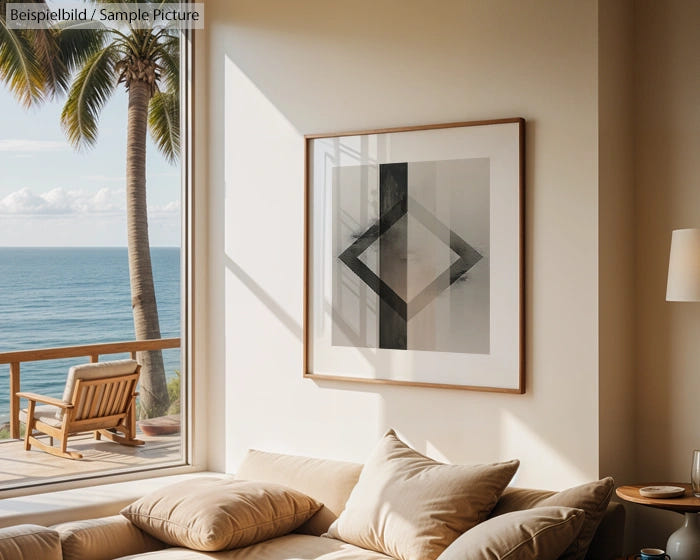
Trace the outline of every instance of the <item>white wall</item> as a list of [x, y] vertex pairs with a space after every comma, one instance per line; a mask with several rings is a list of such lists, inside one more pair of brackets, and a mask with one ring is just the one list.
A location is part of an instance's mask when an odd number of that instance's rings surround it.
[[[599, 476], [598, 379], [598, 215], [597, 10], [594, 0], [498, 1], [361, 0], [349, 3], [308, 0], [208, 0], [204, 36], [207, 66], [195, 94], [209, 100], [208, 111], [198, 126], [209, 147], [196, 161], [206, 161], [208, 205], [199, 215], [207, 218], [208, 258], [198, 276], [207, 282], [208, 297], [206, 341], [200, 340], [207, 352], [209, 467], [233, 471], [248, 447], [362, 461], [384, 429], [392, 425], [417, 449], [453, 462], [483, 462], [518, 457], [523, 462], [516, 482], [521, 485], [560, 488]], [[303, 209], [303, 134], [513, 116], [527, 118], [526, 241], [527, 392], [524, 396], [327, 382], [322, 384], [302, 379]]]

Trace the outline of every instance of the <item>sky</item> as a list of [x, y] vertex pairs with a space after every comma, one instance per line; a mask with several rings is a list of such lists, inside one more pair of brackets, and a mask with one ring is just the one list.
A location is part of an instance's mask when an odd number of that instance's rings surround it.
[[[122, 84], [101, 111], [97, 144], [78, 153], [67, 141], [60, 124], [61, 99], [27, 110], [10, 93], [4, 83], [0, 82], [0, 247], [37, 246], [41, 247], [126, 246], [125, 181], [127, 95]], [[147, 149], [147, 199], [149, 214], [149, 234], [151, 246], [180, 246], [180, 165], [166, 163], [149, 137]]]

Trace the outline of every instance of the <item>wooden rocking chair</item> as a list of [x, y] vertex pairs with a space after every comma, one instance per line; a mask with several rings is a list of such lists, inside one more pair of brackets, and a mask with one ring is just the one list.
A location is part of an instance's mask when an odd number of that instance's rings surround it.
[[[91, 363], [72, 367], [69, 372], [62, 400], [27, 392], [18, 392], [17, 397], [28, 399], [28, 408], [20, 411], [20, 420], [26, 423], [25, 450], [30, 450], [32, 445], [57, 456], [73, 459], [81, 459], [83, 454], [67, 450], [67, 437], [71, 435], [94, 430], [97, 441], [103, 436], [111, 441], [130, 446], [144, 445], [144, 442], [135, 438], [134, 404], [137, 395], [136, 388], [141, 366], [134, 360], [120, 360], [108, 362]], [[51, 437], [49, 446], [33, 436], [35, 430]], [[53, 447], [53, 438], [59, 439], [59, 447]], [[35, 406], [41, 402], [46, 406]]]

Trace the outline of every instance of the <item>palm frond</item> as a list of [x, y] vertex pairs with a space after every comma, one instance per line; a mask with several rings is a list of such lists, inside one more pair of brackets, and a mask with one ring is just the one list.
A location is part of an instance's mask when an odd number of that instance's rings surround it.
[[88, 29], [75, 25], [56, 27], [56, 40], [59, 56], [70, 73], [75, 71], [86, 63], [93, 55], [104, 47], [109, 35], [105, 30], [95, 29]]
[[180, 146], [180, 121], [179, 98], [176, 92], [156, 92], [151, 99], [149, 105], [149, 127], [152, 136], [158, 148], [168, 161], [172, 163], [179, 158]]
[[114, 67], [118, 58], [118, 53], [111, 44], [92, 55], [78, 73], [71, 87], [61, 115], [61, 122], [70, 143], [76, 147], [91, 146], [96, 142], [98, 130], [97, 126], [100, 112], [105, 103], [116, 87], [116, 74]]
[[[53, 97], [56, 93], [65, 91], [68, 85], [70, 76], [69, 72], [60, 56], [57, 56], [57, 49], [56, 34], [52, 28], [30, 28], [13, 31], [25, 38], [32, 52], [33, 57], [41, 72], [42, 88], [48, 97]], [[33, 4], [42, 8], [49, 8], [45, 0], [27, 0], [23, 3]], [[4, 17], [8, 4], [12, 4], [6, 0], [0, 0], [0, 19]]]
[[169, 36], [162, 40], [161, 47], [158, 52], [159, 61], [162, 71], [162, 80], [165, 85], [165, 90], [171, 92], [178, 91], [180, 86], [180, 40], [176, 37]]
[[43, 88], [45, 80], [41, 65], [31, 40], [31, 34], [25, 30], [9, 29], [6, 24], [4, 16], [5, 12], [4, 7], [5, 1], [0, 6], [2, 13], [0, 17], [0, 80], [4, 82], [19, 101], [27, 107], [43, 100], [44, 96]]
[[57, 34], [50, 29], [34, 29], [27, 31], [31, 43], [43, 73], [44, 81], [44, 88], [48, 96], [52, 97], [59, 93], [63, 93], [67, 90], [70, 78], [70, 74], [64, 62], [58, 54]]

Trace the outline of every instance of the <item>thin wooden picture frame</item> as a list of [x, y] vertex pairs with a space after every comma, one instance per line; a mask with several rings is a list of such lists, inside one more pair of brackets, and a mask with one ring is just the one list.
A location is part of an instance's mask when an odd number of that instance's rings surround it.
[[304, 378], [521, 394], [525, 392], [524, 261], [525, 119], [513, 118], [305, 135], [305, 180], [303, 372]]

